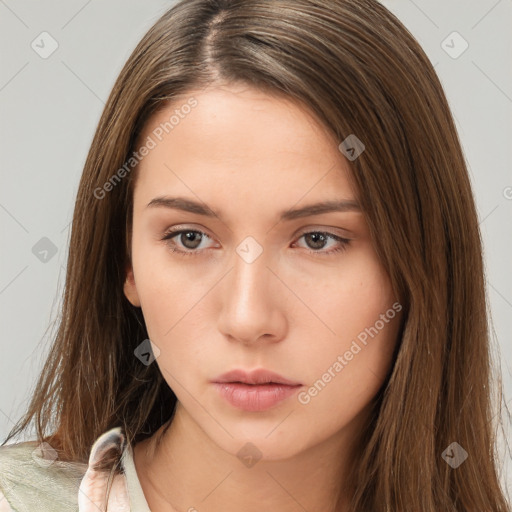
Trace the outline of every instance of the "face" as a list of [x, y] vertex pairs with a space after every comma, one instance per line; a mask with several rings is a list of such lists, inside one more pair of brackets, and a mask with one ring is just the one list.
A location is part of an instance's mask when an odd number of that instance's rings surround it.
[[[148, 149], [140, 161], [134, 195], [131, 266], [127, 270], [125, 295], [134, 306], [141, 307], [151, 341], [157, 347], [155, 363], [178, 398], [177, 414], [193, 428], [198, 428], [215, 444], [234, 455], [246, 441], [251, 441], [267, 459], [287, 458], [307, 449], [340, 438], [360, 426], [391, 365], [401, 308], [392, 292], [389, 279], [377, 257], [363, 213], [358, 208], [358, 196], [350, 176], [349, 163], [338, 148], [338, 144], [304, 108], [289, 100], [275, 97], [246, 86], [225, 85], [191, 92], [155, 115], [147, 125], [141, 139]], [[269, 369], [296, 386], [227, 384], [214, 384], [222, 374], [234, 369]]]

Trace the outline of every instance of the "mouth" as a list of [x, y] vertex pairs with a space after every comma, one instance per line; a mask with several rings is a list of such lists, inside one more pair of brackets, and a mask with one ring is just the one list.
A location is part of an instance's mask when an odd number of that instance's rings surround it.
[[212, 383], [222, 397], [234, 407], [243, 410], [253, 412], [263, 411], [275, 407], [282, 402], [296, 393], [298, 389], [304, 386], [299, 382], [293, 381], [273, 372], [262, 369], [249, 372], [242, 370], [233, 370], [222, 375], [213, 380]]
[[289, 379], [269, 370], [263, 369], [259, 369], [251, 371], [247, 371], [240, 369], [237, 369], [226, 372], [213, 380], [214, 383], [236, 383], [250, 385], [276, 385], [299, 386], [303, 384], [299, 382]]

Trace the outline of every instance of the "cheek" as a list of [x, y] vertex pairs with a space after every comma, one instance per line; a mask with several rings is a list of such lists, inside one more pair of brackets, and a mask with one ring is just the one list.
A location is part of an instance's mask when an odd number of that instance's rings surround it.
[[372, 252], [358, 254], [358, 259], [338, 272], [336, 279], [332, 279], [322, 293], [317, 293], [312, 299], [329, 330], [323, 329], [325, 335], [316, 337], [309, 343], [303, 345], [300, 357], [308, 361], [307, 386], [300, 403], [321, 415], [324, 410], [335, 410], [336, 414], [331, 415], [333, 424], [353, 417], [371, 400], [381, 386], [390, 368], [399, 330], [401, 305], [395, 299], [388, 276]]
[[308, 377], [305, 389], [298, 397], [302, 418], [321, 418], [318, 435], [329, 436], [356, 420], [369, 405], [382, 386], [392, 365], [392, 357], [398, 332], [399, 317], [395, 316], [381, 329], [375, 328], [375, 319], [370, 326], [362, 329], [359, 337], [340, 338], [338, 343], [311, 352], [308, 356]]
[[193, 388], [195, 374], [191, 369], [203, 362], [205, 345], [212, 336], [207, 334], [207, 329], [211, 327], [211, 319], [207, 318], [204, 308], [207, 291], [213, 287], [216, 281], [215, 276], [208, 275], [191, 277], [191, 273], [186, 271], [170, 257], [167, 251], [144, 240], [145, 245], [140, 244], [137, 248], [134, 240], [133, 261], [137, 290], [141, 303], [141, 307], [149, 337], [160, 351], [156, 362], [169, 386], [178, 393], [183, 385], [187, 389]]
[[183, 267], [176, 263], [171, 254], [160, 242], [153, 240], [136, 233], [133, 242], [133, 263], [136, 286], [149, 336], [155, 340], [165, 340], [171, 336], [174, 326], [180, 322], [186, 321], [186, 315], [201, 299], [204, 294], [204, 278], [191, 279], [189, 273], [183, 271]]
[[[316, 339], [323, 339], [322, 344], [335, 350], [340, 350], [366, 328], [373, 326], [381, 314], [385, 313], [395, 301], [388, 275], [378, 260], [375, 251], [366, 245], [348, 253], [333, 265], [325, 268], [318, 267], [318, 272], [312, 273], [303, 272], [296, 275], [289, 274], [288, 281], [293, 283], [298, 296], [304, 298], [304, 302], [319, 321], [315, 325], [318, 335]], [[308, 329], [307, 324], [300, 324], [302, 329]]]

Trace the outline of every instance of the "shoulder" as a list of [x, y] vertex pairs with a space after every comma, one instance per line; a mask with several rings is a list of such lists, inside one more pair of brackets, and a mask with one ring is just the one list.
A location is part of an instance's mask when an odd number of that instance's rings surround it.
[[0, 447], [0, 502], [0, 512], [31, 510], [59, 512], [66, 510], [76, 510], [78, 488], [87, 468], [87, 464], [65, 462], [57, 460], [56, 453], [47, 443], [38, 444], [35, 440]]
[[[126, 450], [125, 436], [119, 426], [106, 432], [96, 439], [91, 449], [88, 464], [75, 462], [66, 462], [58, 460], [56, 452], [46, 443], [39, 444], [34, 440], [0, 447], [0, 512], [20, 512], [36, 510], [40, 512], [87, 512], [91, 510], [101, 510], [104, 504], [108, 485], [108, 472], [95, 469], [105, 455], [114, 447], [122, 453]], [[125, 475], [119, 474], [113, 481], [109, 501], [115, 511], [129, 511], [129, 505]]]

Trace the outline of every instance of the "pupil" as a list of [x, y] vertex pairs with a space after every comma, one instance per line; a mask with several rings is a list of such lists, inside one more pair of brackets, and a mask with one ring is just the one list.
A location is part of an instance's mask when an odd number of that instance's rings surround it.
[[318, 239], [317, 241], [313, 240], [313, 248], [319, 249], [317, 248], [322, 248], [325, 241], [325, 238], [323, 234], [319, 233], [313, 233], [313, 234], [306, 235], [314, 239]]
[[[182, 242], [184, 246], [190, 249], [193, 249], [197, 247], [200, 243], [200, 234], [195, 232], [185, 232], [187, 233], [182, 233], [182, 237], [185, 236], [185, 239], [182, 238]], [[194, 238], [195, 238], [197, 237], [196, 243], [194, 243]], [[191, 247], [189, 244], [191, 241]]]

